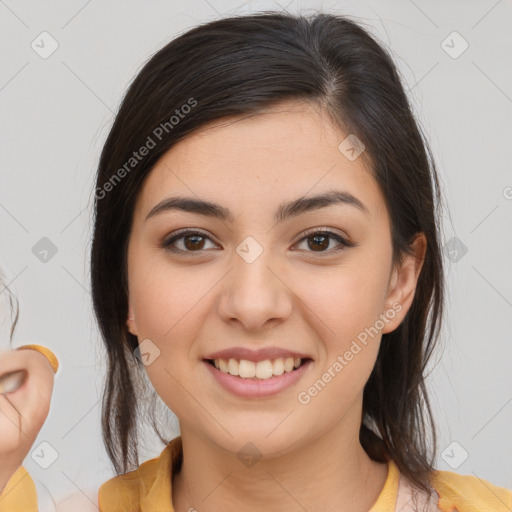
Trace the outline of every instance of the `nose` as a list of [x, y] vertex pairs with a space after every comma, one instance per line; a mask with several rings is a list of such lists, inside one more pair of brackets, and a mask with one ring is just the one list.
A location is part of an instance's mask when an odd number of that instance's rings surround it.
[[293, 293], [289, 285], [286, 281], [286, 274], [270, 256], [270, 251], [264, 251], [255, 259], [245, 259], [237, 253], [233, 259], [233, 267], [223, 280], [218, 305], [218, 312], [224, 321], [230, 323], [240, 323], [248, 331], [257, 331], [264, 330], [268, 324], [277, 325], [290, 317], [292, 309]]

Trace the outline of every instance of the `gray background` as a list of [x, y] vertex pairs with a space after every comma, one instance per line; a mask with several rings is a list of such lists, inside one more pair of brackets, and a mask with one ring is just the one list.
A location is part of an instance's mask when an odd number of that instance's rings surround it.
[[[0, 166], [0, 263], [10, 288], [20, 300], [21, 317], [14, 344], [40, 343], [54, 350], [60, 361], [49, 417], [24, 464], [41, 487], [45, 487], [57, 498], [80, 489], [94, 500], [99, 485], [112, 475], [100, 434], [100, 398], [105, 366], [104, 353], [92, 315], [88, 265], [94, 174], [101, 148], [124, 91], [145, 60], [177, 34], [200, 23], [233, 14], [270, 9], [307, 13], [315, 9], [349, 15], [361, 22], [392, 51], [406, 83], [412, 101], [433, 148], [450, 213], [444, 223], [448, 292], [444, 347], [428, 382], [440, 435], [437, 468], [480, 477], [500, 486], [512, 488], [512, 328], [512, 174], [511, 170], [512, 94], [512, 2], [503, 0], [449, 2], [410, 0], [355, 2], [239, 2], [219, 0], [169, 1], [78, 1], [56, 2], [0, 0]], [[164, 447], [147, 437], [142, 453], [144, 458], [156, 457]], [[0, 347], [7, 347], [7, 325], [4, 321]], [[43, 54], [51, 49], [52, 38], [59, 47], [49, 56]]]

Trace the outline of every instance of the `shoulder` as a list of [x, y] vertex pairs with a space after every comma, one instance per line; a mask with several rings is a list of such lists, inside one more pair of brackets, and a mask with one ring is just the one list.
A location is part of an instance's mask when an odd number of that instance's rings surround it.
[[101, 485], [98, 492], [98, 501], [101, 512], [107, 512], [121, 510], [128, 512], [134, 512], [140, 510], [141, 487], [151, 486], [155, 478], [159, 465], [159, 457], [143, 462], [137, 469], [112, 478]]
[[35, 484], [30, 474], [23, 466], [20, 466], [9, 479], [4, 488], [0, 493], [0, 511], [15, 511], [22, 510], [28, 512], [36, 512], [38, 508], [37, 494]]
[[512, 490], [496, 486], [478, 477], [471, 475], [462, 475], [449, 471], [434, 470], [431, 477], [430, 482], [432, 486], [436, 491], [439, 496], [438, 509], [444, 512], [470, 512], [493, 511], [512, 512]]
[[153, 494], [158, 494], [163, 489], [170, 489], [170, 483], [172, 479], [172, 471], [181, 453], [181, 438], [179, 437], [171, 441], [163, 450], [159, 456], [143, 462], [137, 469], [114, 477], [101, 485], [98, 492], [98, 504], [101, 512], [116, 512], [121, 509], [125, 512], [139, 512], [141, 501], [148, 502], [153, 498]]

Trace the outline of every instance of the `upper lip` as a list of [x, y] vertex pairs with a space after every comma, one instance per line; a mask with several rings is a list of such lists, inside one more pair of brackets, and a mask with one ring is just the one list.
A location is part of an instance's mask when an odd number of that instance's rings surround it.
[[311, 359], [308, 355], [301, 353], [276, 347], [269, 347], [256, 350], [242, 347], [234, 347], [221, 350], [208, 355], [205, 359], [227, 359], [246, 360], [256, 362], [267, 360], [273, 360], [279, 358], [291, 358]]

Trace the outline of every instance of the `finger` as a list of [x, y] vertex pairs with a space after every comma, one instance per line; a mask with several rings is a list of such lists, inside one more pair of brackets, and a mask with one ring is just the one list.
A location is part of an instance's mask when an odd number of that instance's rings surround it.
[[26, 356], [27, 351], [19, 351], [14, 349], [12, 350], [0, 350], [0, 377], [6, 374], [14, 371], [26, 369], [26, 364], [28, 360]]
[[53, 387], [54, 377], [53, 370], [43, 354], [32, 350], [23, 350], [13, 354], [7, 354], [8, 358], [3, 361], [3, 368], [0, 364], [0, 371], [7, 370], [6, 373], [20, 367], [26, 370], [27, 375], [24, 381], [16, 391], [2, 395], [9, 397], [9, 403], [20, 413], [21, 429], [24, 432], [28, 432], [39, 431], [48, 415]]
[[[20, 445], [25, 446], [33, 442], [32, 437], [30, 432], [24, 431], [21, 422], [21, 413], [17, 407], [10, 399], [8, 394], [2, 394], [0, 397], [0, 429], [2, 433], [1, 444], [3, 454], [11, 453], [19, 449]], [[5, 462], [2, 457], [2, 463], [7, 463]]]

